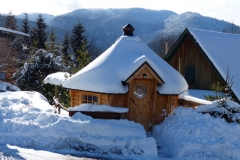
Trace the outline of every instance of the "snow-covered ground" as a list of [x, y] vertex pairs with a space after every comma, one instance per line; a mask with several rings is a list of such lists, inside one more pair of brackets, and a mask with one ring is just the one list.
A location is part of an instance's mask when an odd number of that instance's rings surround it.
[[154, 127], [153, 136], [155, 138], [158, 145], [161, 146], [161, 153], [167, 155], [172, 158], [180, 159], [199, 160], [205, 159], [214, 160], [221, 160], [232, 159], [236, 160], [240, 159], [240, 125], [236, 123], [228, 123], [223, 119], [219, 118], [215, 118], [207, 114], [198, 113], [197, 111], [190, 108], [179, 107], [175, 111], [174, 115], [172, 115], [165, 119], [164, 123], [158, 125]]
[[[14, 92], [4, 92], [0, 93], [0, 144], [1, 148], [5, 148], [11, 156], [11, 150], [14, 158], [17, 156], [16, 149], [12, 149], [7, 145], [24, 148], [47, 151], [56, 150], [59, 152], [67, 151], [74, 155], [86, 155], [92, 157], [100, 157], [122, 159], [157, 159], [157, 149], [155, 141], [153, 137], [147, 137], [143, 126], [132, 121], [124, 120], [97, 120], [85, 115], [78, 113], [71, 117], [64, 114], [55, 114], [54, 111], [53, 106], [49, 105], [44, 97], [37, 92], [19, 91]], [[29, 156], [19, 156], [24, 158]], [[6, 153], [2, 152], [3, 156]]]
[[[97, 120], [77, 112], [73, 117], [68, 117], [67, 112], [60, 112], [63, 114], [55, 114], [54, 109], [40, 93], [27, 91], [19, 91], [11, 92], [0, 92], [0, 159], [82, 159], [91, 159], [81, 157], [88, 157], [106, 159], [153, 159], [162, 160], [211, 159], [240, 159], [240, 125], [236, 123], [228, 123], [223, 119], [213, 117], [208, 114], [199, 113], [201, 108], [194, 110], [190, 108], [186, 108], [180, 107], [176, 109], [174, 114], [165, 119], [163, 123], [155, 126], [152, 134], [147, 135], [142, 125], [128, 120]], [[202, 105], [202, 109], [206, 109], [208, 105], [214, 109], [214, 103]], [[229, 103], [233, 106], [240, 107], [235, 103]]]

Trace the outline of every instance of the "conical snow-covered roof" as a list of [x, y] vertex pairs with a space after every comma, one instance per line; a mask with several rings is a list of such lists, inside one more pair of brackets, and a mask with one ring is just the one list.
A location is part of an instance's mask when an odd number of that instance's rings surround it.
[[71, 89], [105, 93], [120, 94], [124, 94], [128, 92], [128, 85], [124, 85], [123, 81], [124, 82], [143, 64], [147, 62], [159, 77], [163, 80], [164, 84], [158, 84], [158, 92], [161, 94], [178, 94], [188, 89], [188, 86], [184, 78], [173, 68], [166, 62], [150, 49], [139, 37], [135, 36], [129, 36], [123, 35], [117, 39], [115, 43], [97, 58], [88, 65], [74, 75], [63, 83], [63, 87]]

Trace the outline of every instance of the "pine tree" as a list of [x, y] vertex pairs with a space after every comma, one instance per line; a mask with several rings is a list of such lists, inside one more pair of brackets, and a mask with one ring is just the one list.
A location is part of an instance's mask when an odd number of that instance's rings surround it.
[[50, 42], [48, 49], [47, 50], [52, 53], [55, 53], [56, 44], [55, 40], [56, 42], [56, 36], [53, 29], [52, 28], [52, 32], [51, 30], [49, 37], [50, 41], [49, 44]]
[[16, 21], [15, 14], [14, 16], [10, 10], [9, 14], [5, 17], [5, 23], [4, 27], [10, 29], [14, 30], [18, 30], [18, 27]]
[[44, 20], [44, 19], [41, 14], [39, 14], [37, 19], [36, 20], [36, 26], [37, 24], [36, 28], [34, 28], [31, 32], [31, 38], [32, 44], [34, 44], [36, 48], [41, 49], [46, 49], [45, 42], [46, 42], [48, 33], [46, 32], [45, 31], [45, 30], [47, 26]]
[[89, 55], [87, 48], [86, 50], [86, 45], [84, 42], [81, 46], [81, 49], [79, 50], [77, 50], [76, 62], [77, 64], [76, 66], [72, 68], [72, 72], [75, 73], [83, 68], [90, 62], [91, 58], [90, 53]]
[[26, 13], [25, 12], [25, 16], [22, 21], [22, 30], [21, 31], [27, 34], [29, 33], [30, 29], [28, 18], [28, 14]]
[[83, 26], [79, 21], [78, 24], [74, 26], [73, 30], [72, 31], [72, 35], [70, 39], [70, 43], [72, 48], [73, 53], [76, 59], [78, 55], [78, 50], [81, 50], [81, 47], [83, 43], [86, 44], [87, 44], [87, 39], [85, 35], [84, 34], [85, 30]]
[[66, 32], [63, 42], [62, 54], [65, 59], [70, 59], [69, 54], [69, 50], [70, 48], [69, 43], [69, 39], [68, 32]]
[[[20, 52], [19, 50], [19, 56], [21, 61], [20, 61], [22, 64], [23, 60], [25, 60], [29, 55], [30, 39], [29, 37], [23, 37], [21, 44], [23, 49], [22, 48]], [[29, 34], [30, 30], [29, 22], [28, 19], [28, 15], [29, 14], [25, 13], [25, 16], [22, 21], [22, 27], [21, 31], [24, 33]]]

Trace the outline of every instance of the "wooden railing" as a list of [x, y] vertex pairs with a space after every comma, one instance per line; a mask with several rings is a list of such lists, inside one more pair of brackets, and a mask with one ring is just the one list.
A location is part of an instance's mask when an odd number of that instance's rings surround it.
[[55, 106], [58, 110], [58, 114], [60, 114], [61, 109], [62, 107], [62, 109], [67, 111], [67, 108], [65, 107], [60, 103], [58, 98], [55, 98], [55, 95], [53, 98], [55, 105]]

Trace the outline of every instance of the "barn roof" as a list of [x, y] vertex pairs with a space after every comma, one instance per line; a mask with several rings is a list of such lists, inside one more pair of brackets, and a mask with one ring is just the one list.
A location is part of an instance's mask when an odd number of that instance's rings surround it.
[[180, 45], [182, 40], [188, 35], [191, 37], [200, 49], [206, 58], [209, 60], [213, 67], [218, 73], [222, 78], [224, 81], [226, 78], [227, 74], [227, 70], [228, 68], [230, 77], [233, 76], [233, 83], [232, 90], [239, 101], [240, 99], [240, 35], [238, 34], [234, 34], [226, 33], [211, 31], [196, 29], [191, 28], [187, 28], [180, 37], [177, 42], [175, 47], [172, 47], [172, 48], [169, 52], [164, 59], [169, 60], [174, 52], [173, 50], [178, 48], [177, 45]]
[[129, 77], [140, 67], [145, 63], [151, 66], [155, 73], [163, 80], [164, 84], [158, 84], [158, 92], [161, 94], [178, 94], [188, 89], [188, 86], [184, 78], [173, 68], [166, 62], [150, 49], [139, 37], [135, 36], [129, 36], [123, 35], [117, 39], [115, 43], [97, 58], [84, 68], [63, 83], [63, 87], [73, 89], [103, 93], [124, 94], [128, 92], [128, 85], [124, 84]]
[[8, 29], [9, 28], [0, 27], [0, 31], [2, 31], [16, 34], [24, 36], [26, 36], [30, 37], [30, 35], [19, 31]]

